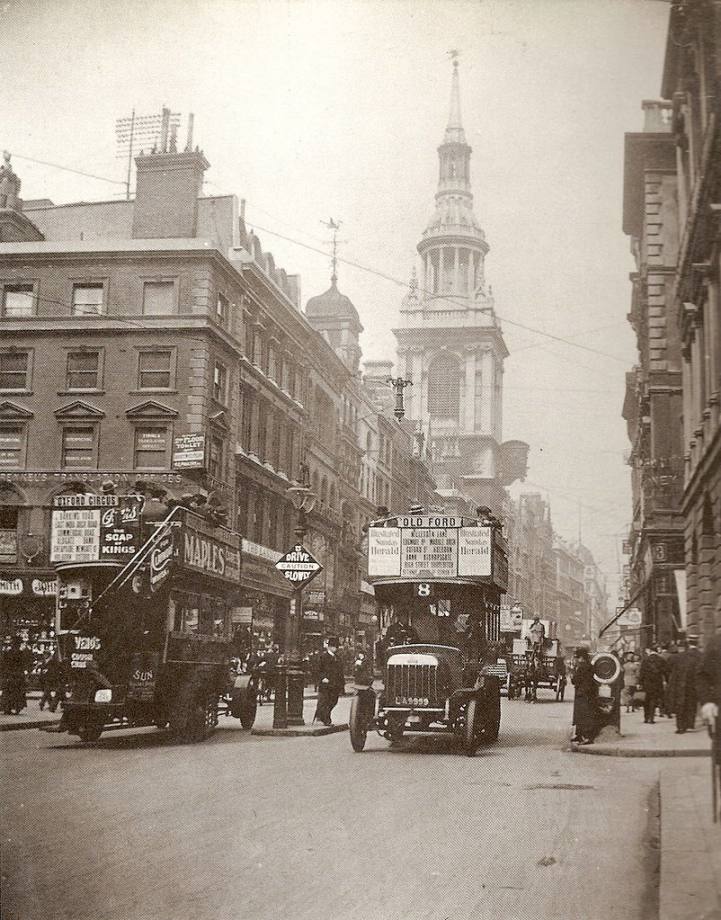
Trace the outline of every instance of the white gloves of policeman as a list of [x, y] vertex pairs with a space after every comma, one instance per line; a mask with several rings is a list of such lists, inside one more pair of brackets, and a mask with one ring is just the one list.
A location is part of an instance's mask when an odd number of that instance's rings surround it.
[[718, 718], [718, 705], [712, 702], [707, 702], [701, 708], [701, 717], [705, 723], [711, 725]]

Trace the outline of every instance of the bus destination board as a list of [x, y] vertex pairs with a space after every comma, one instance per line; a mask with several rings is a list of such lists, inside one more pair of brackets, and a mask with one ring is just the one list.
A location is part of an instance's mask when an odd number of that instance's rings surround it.
[[[368, 572], [370, 577], [398, 577], [412, 579], [424, 579], [464, 577], [490, 577], [492, 573], [492, 536], [490, 527], [452, 526], [461, 524], [460, 518], [398, 518], [399, 527], [370, 527], [368, 534]], [[436, 520], [444, 522], [445, 526], [433, 526]], [[422, 526], [410, 526], [412, 521]]]

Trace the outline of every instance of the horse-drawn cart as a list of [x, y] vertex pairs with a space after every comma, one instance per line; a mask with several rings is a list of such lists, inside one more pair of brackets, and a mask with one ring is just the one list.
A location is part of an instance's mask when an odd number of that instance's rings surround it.
[[524, 697], [525, 701], [536, 701], [538, 687], [545, 687], [554, 692], [556, 700], [563, 700], [566, 683], [565, 666], [558, 639], [545, 639], [541, 651], [525, 639], [514, 639], [512, 652], [507, 661], [508, 670], [507, 693], [509, 699]]

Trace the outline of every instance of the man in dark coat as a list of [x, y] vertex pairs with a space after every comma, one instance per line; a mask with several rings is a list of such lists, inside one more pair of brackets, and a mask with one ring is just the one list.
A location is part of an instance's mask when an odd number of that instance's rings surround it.
[[659, 653], [654, 648], [646, 649], [646, 655], [641, 663], [640, 676], [641, 687], [645, 694], [644, 705], [644, 722], [650, 724], [655, 722], [655, 709], [661, 702], [663, 697], [665, 664]]
[[330, 637], [327, 643], [327, 647], [320, 656], [318, 702], [315, 717], [325, 725], [332, 725], [331, 714], [341, 693], [345, 688], [344, 669], [341, 661], [337, 654], [339, 643], [338, 638]]
[[671, 709], [676, 715], [677, 726], [676, 733], [683, 733], [695, 727], [696, 710], [698, 705], [696, 679], [696, 674], [700, 659], [700, 653], [697, 647], [695, 638], [689, 637], [687, 646], [677, 657], [673, 666], [673, 678], [671, 684], [673, 694], [670, 704]]
[[588, 649], [580, 647], [575, 650], [575, 664], [573, 676], [573, 683], [575, 687], [573, 714], [573, 723], [575, 727], [575, 734], [572, 740], [580, 744], [588, 744], [592, 743], [598, 731], [598, 710], [597, 705], [598, 685], [594, 677], [593, 667], [590, 661]]

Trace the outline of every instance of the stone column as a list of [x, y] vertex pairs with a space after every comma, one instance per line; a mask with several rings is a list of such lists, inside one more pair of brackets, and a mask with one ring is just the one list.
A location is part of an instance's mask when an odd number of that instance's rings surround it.
[[463, 430], [467, 433], [473, 433], [475, 425], [475, 385], [476, 363], [476, 345], [466, 345], [464, 350], [465, 354], [464, 416]]
[[453, 293], [457, 293], [460, 288], [459, 263], [459, 253], [460, 251], [458, 246], [454, 246], [453, 250], [454, 252], [454, 270]]
[[495, 366], [494, 356], [490, 347], [488, 347], [483, 350], [481, 358], [482, 378], [482, 395], [481, 430], [483, 434], [492, 435], [494, 406]]
[[692, 459], [690, 452], [690, 446], [693, 434], [692, 416], [693, 412], [693, 385], [690, 360], [690, 350], [686, 344], [682, 349], [682, 387], [683, 409], [683, 447], [685, 463], [685, 470], [686, 482], [690, 477]]
[[410, 372], [409, 376], [413, 383], [412, 389], [410, 387], [412, 412], [411, 417], [416, 420], [422, 420], [423, 416], [423, 396], [424, 390], [423, 367], [423, 351], [417, 348], [411, 350], [409, 354]]
[[721, 299], [719, 295], [719, 281], [717, 277], [710, 278], [707, 287], [706, 319], [707, 337], [709, 357], [708, 400], [711, 415], [710, 420], [711, 431], [715, 431], [719, 425], [719, 409], [721, 374], [721, 323], [719, 315], [721, 308]]

